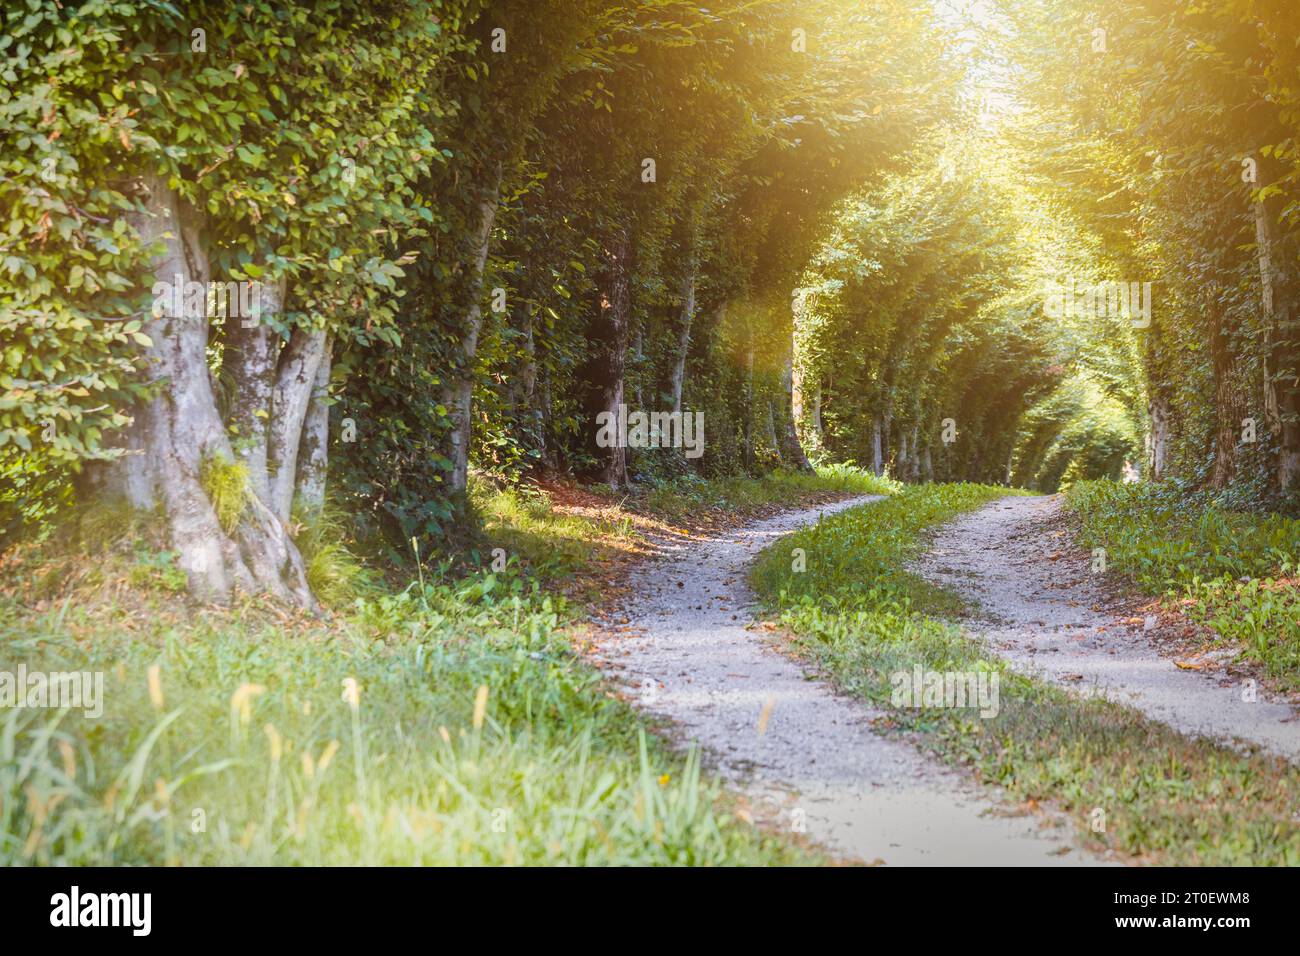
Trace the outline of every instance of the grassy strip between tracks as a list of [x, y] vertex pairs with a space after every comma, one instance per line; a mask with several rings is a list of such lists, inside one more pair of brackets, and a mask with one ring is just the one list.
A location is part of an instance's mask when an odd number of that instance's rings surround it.
[[[1013, 673], [981, 643], [948, 621], [960, 602], [907, 570], [907, 562], [924, 550], [927, 530], [1008, 493], [1005, 489], [965, 484], [911, 486], [883, 501], [832, 516], [771, 546], [760, 558], [751, 577], [758, 592], [794, 636], [792, 649], [832, 675], [842, 688], [890, 711], [890, 732], [911, 733], [920, 745], [1000, 786], [1022, 803], [1051, 801], [1074, 821], [1084, 845], [1142, 863], [1259, 865], [1300, 863], [1300, 773], [1282, 760], [1262, 755], [1243, 755], [1210, 741], [1189, 739], [1123, 705], [1077, 695]], [[894, 677], [919, 665], [925, 672], [998, 674], [1000, 700], [996, 716], [984, 718], [976, 708], [893, 706]]]

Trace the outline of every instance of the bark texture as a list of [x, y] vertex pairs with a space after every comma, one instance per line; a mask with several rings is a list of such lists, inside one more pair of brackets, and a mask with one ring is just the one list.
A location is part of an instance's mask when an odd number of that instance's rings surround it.
[[628, 232], [624, 229], [616, 233], [606, 245], [603, 267], [598, 277], [596, 299], [588, 329], [588, 338], [592, 345], [591, 356], [585, 368], [583, 378], [589, 385], [585, 401], [588, 449], [596, 461], [590, 476], [615, 488], [625, 487], [628, 481], [627, 450], [616, 443], [611, 447], [600, 447], [596, 441], [599, 430], [598, 415], [607, 413], [617, 416], [619, 407], [624, 403], [624, 382], [627, 350], [630, 342], [631, 309], [630, 305], [631, 243]]
[[785, 465], [801, 472], [812, 473], [813, 469], [807, 458], [800, 441], [794, 411], [794, 362], [795, 332], [792, 324], [790, 334], [785, 337], [785, 349], [782, 368], [781, 421], [778, 435], [780, 457]]
[[318, 371], [326, 353], [327, 337], [325, 331], [295, 328], [281, 355], [271, 397], [269, 433], [269, 458], [272, 471], [269, 503], [274, 514], [281, 522], [288, 522], [291, 516], [296, 486], [298, 457], [304, 425], [316, 382]]
[[223, 362], [232, 384], [229, 419], [235, 441], [236, 453], [246, 466], [253, 489], [269, 501], [270, 483], [268, 464], [268, 432], [265, 411], [270, 407], [281, 343], [279, 337], [267, 320], [283, 313], [284, 282], [266, 285], [262, 290], [260, 316], [249, 319], [243, 317], [227, 320]]
[[[205, 601], [226, 602], [237, 592], [270, 594], [280, 600], [315, 609], [301, 557], [282, 520], [271, 507], [257, 446], [256, 403], [264, 397], [269, 342], [259, 335], [241, 335], [256, 329], [237, 329], [231, 359], [237, 385], [247, 385], [250, 391], [232, 395], [231, 423], [245, 423], [250, 443], [236, 455], [220, 412], [208, 362], [209, 320], [206, 314], [171, 315], [165, 312], [145, 317], [143, 330], [152, 343], [143, 349], [144, 363], [154, 388], [152, 398], [133, 409], [132, 421], [121, 441], [128, 455], [99, 469], [93, 480], [97, 494], [121, 497], [138, 509], [161, 511], [178, 566], [186, 573], [192, 594]], [[139, 183], [141, 211], [131, 217], [143, 239], [160, 247], [154, 271], [160, 282], [208, 282], [211, 274], [202, 240], [202, 215], [184, 205], [162, 176], [146, 176]], [[224, 527], [204, 485], [205, 469], [242, 462], [248, 469], [246, 498], [235, 527]]]
[[295, 497], [305, 514], [317, 513], [324, 507], [328, 462], [329, 420], [329, 385], [332, 365], [331, 361], [332, 341], [327, 338], [313, 385], [303, 425], [297, 468]]
[[1254, 208], [1263, 310], [1269, 331], [1265, 365], [1265, 407], [1270, 426], [1278, 433], [1277, 485], [1284, 492], [1300, 482], [1300, 319], [1297, 315], [1296, 277], [1293, 269], [1289, 272], [1282, 267], [1284, 257], [1274, 228], [1270, 204], [1256, 201]]
[[689, 268], [682, 287], [682, 305], [677, 318], [675, 333], [675, 352], [670, 374], [669, 388], [672, 412], [680, 412], [682, 407], [682, 397], [686, 365], [689, 351], [692, 327], [696, 306], [695, 289], [696, 283], [695, 268], [693, 264]]
[[1154, 395], [1149, 404], [1150, 432], [1150, 456], [1151, 478], [1156, 481], [1162, 480], [1166, 475], [1168, 462], [1170, 413], [1167, 400], [1163, 396]]
[[499, 162], [494, 168], [474, 210], [474, 223], [470, 237], [470, 254], [461, 305], [464, 314], [460, 324], [460, 353], [458, 366], [451, 377], [444, 400], [451, 413], [453, 425], [449, 438], [449, 457], [452, 463], [449, 487], [454, 492], [464, 491], [468, 480], [468, 464], [472, 425], [472, 402], [476, 368], [477, 346], [483, 322], [482, 300], [486, 265], [490, 249], [491, 235], [500, 199], [501, 166]]
[[1212, 326], [1210, 346], [1215, 395], [1216, 429], [1214, 440], [1214, 466], [1210, 479], [1211, 487], [1226, 488], [1237, 474], [1237, 449], [1245, 408], [1245, 398], [1239, 387], [1239, 377], [1230, 339], [1225, 328], [1222, 315], [1217, 315]]

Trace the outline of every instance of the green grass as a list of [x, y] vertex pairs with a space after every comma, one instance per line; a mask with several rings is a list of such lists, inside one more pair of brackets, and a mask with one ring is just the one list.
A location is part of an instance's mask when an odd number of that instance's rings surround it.
[[792, 504], [814, 493], [871, 494], [889, 494], [899, 487], [898, 483], [850, 465], [827, 465], [819, 467], [812, 474], [790, 471], [777, 471], [760, 478], [737, 477], [714, 479], [682, 478], [663, 483], [644, 494], [643, 505], [650, 512], [677, 519], [703, 508], [718, 508], [741, 513], [766, 506]]
[[582, 571], [605, 566], [615, 554], [630, 552], [646, 539], [642, 519], [680, 521], [711, 512], [734, 520], [753, 516], [773, 507], [793, 506], [814, 498], [852, 494], [889, 494], [899, 484], [846, 464], [819, 467], [813, 475], [779, 470], [758, 478], [678, 478], [617, 493], [602, 485], [582, 490], [594, 506], [585, 514], [566, 513], [555, 508], [542, 489], [527, 485], [499, 488], [476, 476], [470, 482], [470, 499], [490, 543], [481, 563], [490, 565], [493, 548], [503, 548], [509, 567], [517, 565], [539, 580], [551, 582], [567, 579]]
[[348, 521], [346, 515], [330, 502], [322, 507], [305, 511], [295, 508], [294, 523], [297, 528], [295, 541], [303, 557], [308, 583], [312, 591], [325, 606], [332, 608], [343, 606], [358, 596], [374, 591], [378, 586], [377, 577], [353, 551], [348, 542]]
[[[507, 570], [452, 578], [447, 565], [421, 573], [432, 580], [392, 594], [349, 550], [341, 517], [329, 510], [296, 523], [310, 581], [334, 617], [290, 622], [256, 607], [193, 614], [176, 595], [184, 584], [168, 553], [132, 544], [130, 515], [104, 518], [113, 551], [92, 562], [71, 554], [32, 554], [30, 565], [15, 569], [0, 605], [0, 670], [99, 671], [106, 675], [103, 717], [18, 708], [0, 711], [0, 865], [247, 864], [784, 864], [822, 859], [755, 829], [729, 812], [726, 792], [701, 775], [697, 758], [670, 753], [570, 648], [568, 626], [577, 611], [537, 587], [594, 567], [642, 538], [633, 518], [683, 512], [686, 501], [735, 510], [796, 501], [814, 492], [877, 490], [883, 486], [851, 469], [827, 469], [817, 476], [774, 475], [763, 479], [675, 484], [640, 493], [629, 510], [608, 496], [593, 513], [561, 513], [539, 490], [474, 484], [470, 493], [484, 523], [487, 546], [507, 551]], [[208, 487], [239, 491], [238, 475], [209, 469]]]
[[[1013, 492], [1005, 488], [964, 483], [922, 486], [924, 494], [914, 486], [902, 486], [892, 499], [854, 510], [848, 516], [831, 516], [782, 540], [779, 547], [768, 549], [755, 565], [752, 579], [761, 594], [782, 593], [784, 601], [798, 603], [809, 597], [817, 604], [859, 601], [865, 582], [869, 582], [868, 594], [878, 593], [908, 600], [925, 599], [931, 607], [952, 606], [950, 597], [904, 569], [907, 561], [921, 552], [924, 543], [919, 533], [966, 511]], [[804, 549], [806, 571], [799, 573], [792, 570], [794, 548]]]
[[[534, 577], [549, 581], [567, 577], [599, 560], [604, 549], [613, 546], [629, 546], [640, 538], [629, 516], [615, 511], [596, 517], [563, 513], [555, 510], [543, 492], [531, 486], [494, 488], [487, 482], [475, 479], [470, 486], [471, 502], [483, 523], [492, 548], [503, 548], [508, 567], [525, 566]], [[488, 564], [495, 556], [489, 551], [486, 557]]]
[[1082, 521], [1082, 537], [1089, 547], [1104, 549], [1110, 566], [1131, 576], [1144, 590], [1180, 601], [1183, 612], [1209, 626], [1225, 641], [1239, 648], [1243, 657], [1259, 662], [1268, 674], [1289, 689], [1300, 689], [1300, 541], [1300, 521], [1275, 514], [1261, 515], [1223, 509], [1210, 495], [1190, 495], [1173, 485], [1125, 484], [1099, 481], [1075, 484], [1065, 498]]
[[250, 488], [247, 466], [241, 462], [232, 461], [220, 455], [213, 455], [205, 458], [201, 464], [200, 481], [204, 492], [212, 504], [221, 527], [228, 535], [236, 529], [251, 499], [252, 492]]
[[[1300, 773], [1278, 758], [1243, 755], [1205, 740], [1191, 740], [1125, 706], [1102, 700], [1084, 700], [1053, 686], [1017, 675], [979, 642], [941, 618], [960, 603], [904, 569], [905, 562], [923, 549], [926, 529], [1008, 492], [974, 485], [910, 486], [888, 499], [824, 519], [816, 526], [783, 539], [763, 553], [752, 576], [759, 594], [795, 635], [794, 648], [830, 673], [842, 688], [890, 711], [894, 725], [943, 758], [1003, 787], [1021, 801], [1054, 801], [1077, 823], [1083, 841], [1094, 849], [1115, 851], [1143, 862], [1208, 865], [1300, 864]], [[976, 711], [952, 708], [892, 708], [890, 675], [919, 665], [932, 672], [987, 670], [999, 674], [1000, 708], [997, 716], [982, 720]], [[1095, 809], [1103, 810], [1106, 830], [1097, 832], [1091, 826]], [[806, 571], [796, 572], [794, 548], [805, 549]]]
[[9, 601], [0, 607], [0, 669], [91, 670], [105, 673], [104, 716], [23, 708], [0, 710], [0, 865], [249, 864], [772, 864], [808, 859], [800, 852], [737, 821], [721, 804], [719, 788], [701, 779], [697, 760], [668, 753], [652, 739], [629, 707], [606, 693], [596, 673], [573, 656], [562, 630], [563, 609], [515, 575], [483, 574], [358, 600], [334, 622], [292, 625], [259, 611], [170, 615], [124, 607], [59, 605], [35, 617]]

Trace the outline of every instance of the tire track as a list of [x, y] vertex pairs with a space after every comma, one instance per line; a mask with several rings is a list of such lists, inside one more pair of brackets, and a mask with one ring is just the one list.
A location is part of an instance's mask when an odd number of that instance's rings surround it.
[[1018, 812], [995, 801], [998, 793], [928, 759], [907, 743], [875, 734], [870, 722], [884, 713], [840, 694], [768, 645], [760, 631], [750, 630], [753, 598], [744, 583], [747, 568], [757, 553], [778, 538], [827, 514], [874, 500], [866, 497], [784, 514], [710, 540], [664, 542], [665, 557], [634, 572], [633, 593], [625, 607], [630, 633], [604, 634], [597, 648], [607, 674], [628, 684], [646, 711], [674, 722], [679, 743], [699, 741], [709, 765], [752, 800], [755, 820], [787, 831], [794, 830], [849, 858], [892, 864], [995, 865], [1012, 864], [1042, 865], [1094, 863], [1096, 859], [1073, 847], [1071, 828], [1056, 816]]
[[1300, 760], [1300, 723], [1292, 706], [1259, 690], [1251, 701], [1239, 681], [1224, 674], [1181, 669], [1151, 646], [1141, 628], [1125, 624], [1107, 606], [1113, 602], [1090, 571], [1090, 555], [1072, 547], [1055, 526], [1062, 507], [1059, 497], [1009, 497], [997, 500], [942, 527], [915, 569], [933, 583], [947, 586], [978, 607], [975, 620], [962, 623], [1018, 668], [1083, 693], [1105, 694], [1185, 733], [1229, 741], [1238, 738], [1295, 762]]

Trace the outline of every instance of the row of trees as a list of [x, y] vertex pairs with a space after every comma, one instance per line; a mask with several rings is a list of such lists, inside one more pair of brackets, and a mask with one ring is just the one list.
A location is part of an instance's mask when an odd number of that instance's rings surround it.
[[[1206, 5], [1159, 1], [1075, 3], [1040, 0], [1002, 5], [1013, 55], [1040, 143], [1031, 172], [1058, 209], [1096, 240], [1096, 263], [1107, 276], [1153, 282], [1151, 326], [1137, 332], [1138, 390], [1122, 371], [1106, 377], [1107, 391], [1140, 419], [1149, 476], [1232, 490], [1244, 502], [1279, 504], [1300, 479], [1300, 341], [1296, 189], [1300, 170], [1297, 153], [1300, 10], [1285, 0], [1227, 0]], [[1104, 368], [1126, 363], [1126, 336], [1116, 333]]]
[[[462, 522], [470, 465], [506, 476], [560, 471], [622, 488], [635, 478], [808, 467], [805, 450], [911, 480], [979, 479], [1051, 489], [1073, 478], [1120, 474], [1123, 463], [1276, 504], [1300, 475], [1300, 348], [1297, 324], [1295, 13], [1277, 0], [1235, 0], [1204, 9], [1160, 0], [976, 4], [970, 17], [922, 0], [730, 0], [717, 7], [673, 0], [411, 0], [149, 4], [92, 0], [74, 10], [35, 0], [3, 14], [0, 185], [0, 456], [7, 524], [70, 495], [158, 512], [196, 593], [222, 600], [238, 588], [312, 606], [296, 531], [331, 499], [355, 521], [357, 535], [400, 552], [411, 537], [444, 538]], [[598, 422], [622, 408], [706, 414], [703, 458], [601, 442]], [[1044, 289], [1060, 281], [1152, 283], [1151, 320], [1050, 308]]]
[[1187, 4], [1164, 0], [1006, 0], [953, 14], [967, 53], [965, 89], [980, 92], [957, 123], [938, 119], [927, 140], [885, 185], [862, 190], [840, 208], [802, 280], [808, 289], [801, 411], [804, 434], [830, 451], [907, 478], [974, 478], [1055, 490], [1063, 480], [1103, 475], [1119, 478], [1126, 463], [1151, 477], [1221, 490], [1243, 505], [1295, 508], [1300, 471], [1300, 296], [1298, 93], [1300, 12], [1282, 0]]
[[987, 161], [996, 144], [967, 125], [939, 129], [908, 156], [908, 163], [880, 185], [853, 195], [838, 208], [831, 227], [802, 277], [804, 301], [799, 324], [800, 420], [809, 441], [838, 459], [848, 458], [904, 480], [977, 480], [1000, 483], [1010, 480], [1023, 414], [1055, 390], [1066, 375], [1071, 353], [1069, 340], [1044, 315], [1025, 261], [1031, 244], [1018, 193], [996, 174], [998, 163]]
[[[941, 38], [924, 3], [740, 2], [707, 7], [681, 2], [444, 2], [139, 4], [101, 0], [72, 9], [38, 1], [4, 13], [0, 262], [4, 346], [0, 440], [6, 477], [37, 498], [72, 474], [82, 497], [159, 512], [195, 593], [219, 600], [240, 589], [313, 605], [293, 531], [331, 494], [375, 541], [446, 533], [458, 516], [471, 457], [494, 470], [563, 469], [622, 487], [631, 472], [686, 468], [681, 458], [600, 446], [594, 419], [621, 406], [707, 412], [706, 472], [726, 472], [778, 461], [807, 467], [793, 428], [791, 287], [817, 239], [818, 223], [846, 192], [881, 173], [947, 99]], [[257, 289], [251, 318], [208, 288]]]
[[345, 452], [345, 495], [391, 537], [438, 531], [452, 518], [471, 454], [484, 467], [572, 471], [617, 488], [628, 484], [630, 469], [659, 474], [684, 469], [681, 457], [599, 446], [594, 421], [620, 407], [705, 410], [708, 438], [702, 470], [713, 475], [774, 463], [806, 468], [791, 415], [791, 290], [826, 214], [840, 196], [881, 171], [943, 104], [940, 36], [927, 30], [924, 4], [884, 1], [853, 10], [831, 2], [737, 4], [732, 8], [655, 1], [631, 5], [495, 3], [474, 23], [475, 53], [458, 61], [448, 91], [464, 107], [454, 140], [460, 146], [427, 189], [452, 211], [448, 232], [433, 235], [401, 285], [409, 321], [400, 354], [374, 345], [349, 354], [349, 361], [383, 373], [349, 380], [347, 409], [379, 432]]

